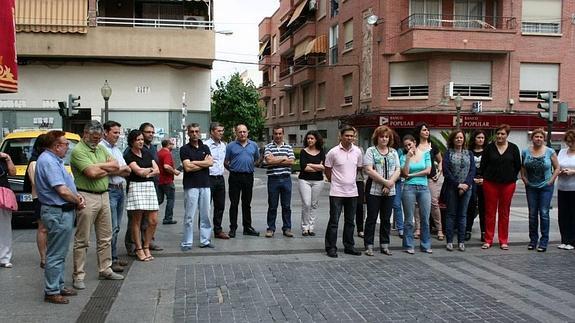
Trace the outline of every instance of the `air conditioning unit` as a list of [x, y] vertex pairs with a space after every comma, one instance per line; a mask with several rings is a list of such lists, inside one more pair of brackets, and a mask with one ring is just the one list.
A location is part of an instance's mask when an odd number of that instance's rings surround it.
[[317, 6], [318, 6], [317, 0], [309, 0], [308, 6], [308, 10], [313, 11], [317, 10]]
[[450, 98], [451, 97], [454, 95], [454, 89], [453, 91], [454, 86], [454, 82], [450, 82], [444, 86], [444, 97]]
[[204, 24], [197, 22], [206, 21], [206, 18], [203, 16], [185, 16], [183, 17], [184, 19], [186, 28], [193, 29], [205, 29], [205, 28]]

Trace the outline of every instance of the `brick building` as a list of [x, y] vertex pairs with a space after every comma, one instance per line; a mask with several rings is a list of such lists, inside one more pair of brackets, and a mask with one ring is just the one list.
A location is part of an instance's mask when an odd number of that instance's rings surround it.
[[[509, 123], [515, 130], [510, 138], [521, 146], [527, 144], [527, 131], [547, 123], [537, 115], [537, 93], [552, 91], [557, 102], [575, 102], [575, 66], [568, 63], [575, 58], [573, 18], [575, 3], [571, 1], [551, 0], [405, 0], [399, 1], [309, 0], [280, 0], [278, 10], [270, 17], [264, 18], [259, 25], [260, 45], [260, 69], [264, 75], [260, 94], [266, 108], [267, 127], [283, 124], [290, 143], [300, 145], [307, 129], [316, 129], [325, 134], [330, 145], [337, 141], [337, 126], [342, 122], [351, 123], [360, 129], [361, 144], [367, 146], [373, 128], [386, 123], [404, 134], [417, 122], [426, 120], [435, 131], [454, 128], [456, 121], [455, 99], [458, 93], [463, 99], [461, 106], [461, 124], [464, 129], [492, 128], [499, 123]], [[560, 131], [571, 126], [573, 120], [555, 126]]]

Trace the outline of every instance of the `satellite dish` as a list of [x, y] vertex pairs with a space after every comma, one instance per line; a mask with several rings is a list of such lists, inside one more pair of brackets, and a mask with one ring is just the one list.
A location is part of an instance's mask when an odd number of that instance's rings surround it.
[[369, 16], [368, 15], [366, 22], [370, 25], [377, 25], [378, 23], [379, 17], [377, 15], [373, 14]]

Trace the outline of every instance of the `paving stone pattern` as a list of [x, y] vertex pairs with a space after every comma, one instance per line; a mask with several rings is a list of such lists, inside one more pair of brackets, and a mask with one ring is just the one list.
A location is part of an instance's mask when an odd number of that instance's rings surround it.
[[[174, 320], [178, 322], [263, 322], [280, 321], [301, 322], [324, 321], [351, 322], [460, 321], [530, 322], [533, 318], [487, 294], [469, 288], [456, 279], [428, 265], [425, 260], [407, 259], [394, 259], [394, 261], [370, 260], [364, 258], [359, 261], [322, 261], [298, 263], [270, 263], [207, 265], [182, 265], [177, 268], [175, 287]], [[447, 266], [451, 262], [465, 262], [463, 258], [446, 259]]]

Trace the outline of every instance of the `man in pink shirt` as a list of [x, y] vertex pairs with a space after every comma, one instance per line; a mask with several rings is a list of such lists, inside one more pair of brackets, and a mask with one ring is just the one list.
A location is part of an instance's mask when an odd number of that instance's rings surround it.
[[325, 161], [325, 174], [327, 178], [331, 183], [329, 198], [330, 200], [330, 216], [326, 232], [325, 243], [325, 248], [328, 256], [334, 258], [338, 257], [337, 252], [337, 241], [338, 223], [342, 208], [344, 211], [344, 228], [343, 235], [344, 253], [358, 256], [362, 253], [354, 249], [354, 239], [353, 235], [355, 226], [354, 222], [358, 193], [356, 183], [356, 176], [357, 172], [362, 166], [362, 155], [361, 151], [358, 147], [353, 145], [355, 133], [355, 129], [347, 125], [340, 128], [340, 144], [334, 147], [327, 153]]

